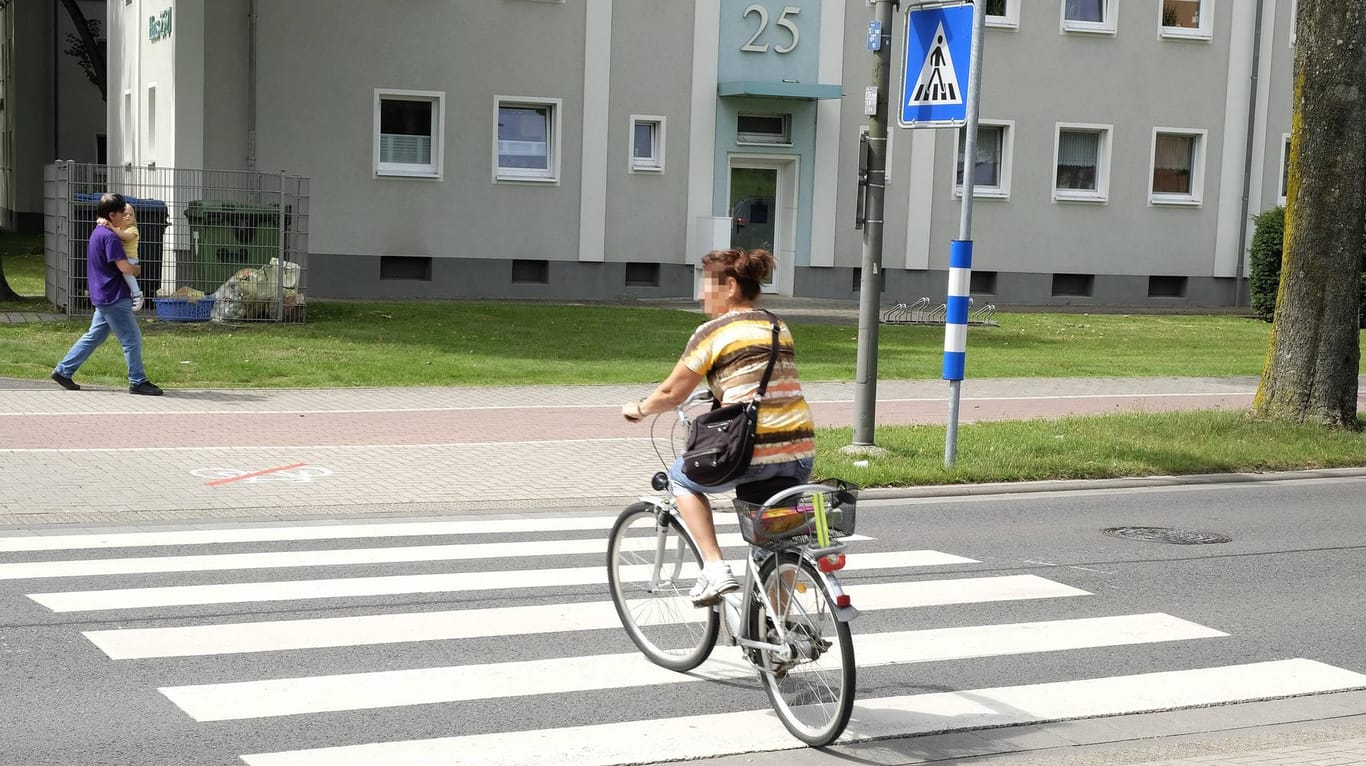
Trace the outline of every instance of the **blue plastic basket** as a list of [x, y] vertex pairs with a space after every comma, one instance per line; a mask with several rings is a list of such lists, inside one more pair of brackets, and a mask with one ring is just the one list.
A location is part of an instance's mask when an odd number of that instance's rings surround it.
[[215, 301], [213, 297], [206, 296], [196, 301], [192, 301], [184, 298], [154, 298], [157, 319], [164, 321], [192, 322], [201, 321], [208, 321], [211, 317], [211, 312]]

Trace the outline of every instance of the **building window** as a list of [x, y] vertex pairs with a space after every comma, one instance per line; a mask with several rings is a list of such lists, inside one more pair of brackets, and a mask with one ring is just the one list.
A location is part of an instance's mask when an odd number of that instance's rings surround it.
[[531, 260], [513, 259], [512, 264], [511, 283], [518, 284], [548, 285], [549, 281], [548, 274], [548, 260]]
[[146, 140], [147, 156], [143, 159], [154, 161], [156, 157], [156, 143], [157, 133], [156, 129], [157, 119], [157, 88], [155, 84], [149, 84], [147, 88], [146, 101]]
[[790, 122], [790, 114], [738, 114], [737, 119], [737, 144], [791, 145]]
[[662, 172], [664, 168], [665, 117], [659, 116], [650, 116], [632, 115], [631, 120], [630, 153], [630, 171], [635, 172]]
[[132, 92], [126, 89], [123, 93], [122, 124], [122, 152], [121, 163], [127, 164], [134, 161], [134, 141], [133, 128], [134, 124], [132, 104]]
[[432, 281], [432, 257], [388, 256], [381, 255], [380, 260], [380, 280], [384, 281], [397, 280]]
[[1116, 31], [1116, 17], [1115, 0], [1062, 0], [1061, 27], [1063, 32], [1099, 33], [1113, 35]]
[[660, 287], [660, 263], [627, 262], [625, 268], [624, 283], [626, 287]]
[[1150, 204], [1200, 204], [1203, 185], [1205, 131], [1200, 131], [1157, 128], [1154, 132], [1152, 150]]
[[1163, 37], [1183, 39], [1191, 39], [1207, 41], [1212, 39], [1213, 0], [1162, 0], [1160, 11], [1160, 32]]
[[1088, 274], [1060, 274], [1053, 274], [1051, 293], [1052, 297], [1089, 297], [1093, 296], [1094, 280], [1094, 275]]
[[[1011, 161], [1013, 137], [1013, 122], [983, 121], [979, 123], [975, 150], [976, 158], [973, 168], [974, 197], [1008, 198], [1010, 189]], [[966, 138], [966, 127], [960, 127], [955, 135], [957, 164], [953, 192], [954, 196], [961, 196], [964, 181]]]
[[1278, 204], [1283, 207], [1286, 205], [1288, 197], [1288, 190], [1289, 168], [1291, 153], [1291, 134], [1284, 132], [1281, 145], [1281, 161], [1280, 165], [1281, 169], [1280, 180], [1278, 190]]
[[495, 181], [557, 181], [559, 174], [559, 126], [560, 100], [554, 99], [512, 98], [496, 97], [496, 130], [494, 138], [494, 155]]
[[444, 93], [416, 91], [387, 91], [376, 89], [375, 94], [375, 113], [374, 117], [375, 137], [375, 175], [380, 176], [402, 176], [440, 179], [442, 174], [442, 126], [444, 122]]
[[986, 19], [986, 25], [990, 27], [1018, 28], [1019, 7], [1021, 0], [988, 0], [985, 7]]
[[1108, 198], [1111, 126], [1072, 124], [1058, 124], [1055, 147], [1055, 173], [1054, 199], [1060, 201], [1106, 202]]

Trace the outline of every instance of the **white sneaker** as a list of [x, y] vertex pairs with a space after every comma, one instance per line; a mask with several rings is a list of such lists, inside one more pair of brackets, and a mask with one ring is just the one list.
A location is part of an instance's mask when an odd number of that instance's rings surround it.
[[144, 295], [141, 293], [131, 295], [132, 301], [132, 310], [135, 312], [140, 310], [144, 304]]
[[709, 606], [715, 604], [722, 594], [737, 590], [740, 586], [727, 563], [723, 562], [708, 563], [700, 572], [695, 584], [691, 590], [690, 595], [695, 606]]

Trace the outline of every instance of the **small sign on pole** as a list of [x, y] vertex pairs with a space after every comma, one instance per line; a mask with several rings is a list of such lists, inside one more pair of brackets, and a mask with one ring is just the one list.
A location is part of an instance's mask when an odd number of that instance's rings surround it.
[[971, 66], [974, 7], [969, 1], [957, 4], [913, 8], [907, 12], [905, 58], [902, 69], [903, 83], [901, 106], [897, 113], [900, 127], [916, 128], [956, 127], [966, 123], [968, 75]]

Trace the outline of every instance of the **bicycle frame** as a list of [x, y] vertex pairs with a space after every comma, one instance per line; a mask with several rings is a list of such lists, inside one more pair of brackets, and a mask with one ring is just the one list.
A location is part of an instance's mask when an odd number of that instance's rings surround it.
[[[859, 615], [858, 609], [853, 607], [838, 578], [820, 568], [817, 561], [825, 556], [842, 552], [846, 546], [841, 542], [822, 548], [810, 548], [799, 544], [776, 550], [754, 545], [747, 546], [745, 573], [742, 586], [739, 591], [726, 594], [711, 608], [721, 615], [725, 644], [772, 652], [795, 652], [795, 646], [789, 642], [786, 626], [774, 625], [779, 643], [770, 643], [744, 634], [754, 609], [761, 607], [770, 615], [777, 612], [768, 594], [757, 582], [758, 573], [766, 561], [780, 552], [792, 552], [809, 561], [836, 602], [831, 614], [841, 622], [848, 623]], [[676, 579], [681, 575], [682, 561], [676, 556], [671, 577], [661, 577], [666, 539], [661, 522], [656, 540], [655, 558], [650, 585], [652, 589], [660, 582]], [[825, 484], [802, 484], [780, 491], [769, 498], [763, 505], [769, 507], [789, 498], [803, 494], [828, 490]], [[670, 515], [682, 522], [682, 518], [672, 497], [642, 496], [640, 500], [653, 506], [657, 516]], [[693, 534], [683, 522], [680, 527], [691, 540]], [[755, 663], [762, 672], [772, 671]]]

